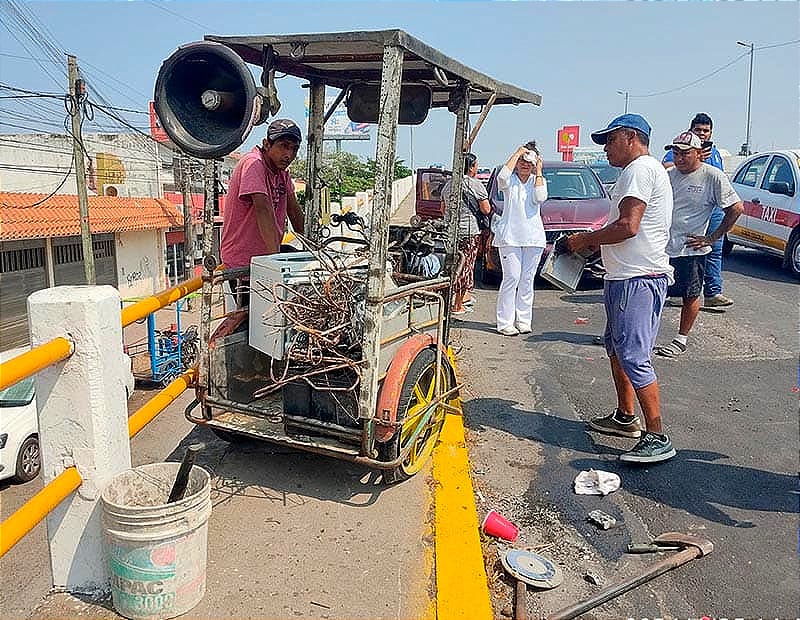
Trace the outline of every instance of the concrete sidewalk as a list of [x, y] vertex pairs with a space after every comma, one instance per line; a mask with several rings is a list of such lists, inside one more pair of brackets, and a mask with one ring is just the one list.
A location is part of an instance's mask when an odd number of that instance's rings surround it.
[[[387, 487], [379, 481], [379, 475], [362, 467], [262, 443], [227, 444], [207, 430], [185, 421], [181, 412], [194, 395], [186, 393], [132, 440], [133, 465], [181, 459], [187, 445], [201, 441], [207, 446], [197, 463], [212, 473], [212, 513], [209, 522], [206, 596], [188, 617], [317, 618], [430, 618], [433, 542], [430, 529], [432, 498], [429, 482], [430, 470], [403, 484]], [[109, 599], [95, 600], [63, 594], [50, 594], [31, 610], [29, 618], [116, 617]]]
[[[208, 430], [186, 421], [182, 412], [194, 396], [188, 391], [132, 439], [133, 465], [163, 461], [180, 461], [188, 444], [203, 441], [207, 446], [197, 462], [212, 473], [212, 512], [209, 522], [206, 596], [186, 617], [311, 618], [491, 618], [490, 611], [461, 418], [451, 415], [432, 463], [411, 480], [390, 487], [383, 484], [378, 473], [356, 465], [263, 443], [249, 442], [233, 445], [221, 440]], [[34, 587], [4, 593], [3, 618], [117, 617], [109, 598], [99, 600], [60, 593], [45, 594], [50, 575], [48, 570], [33, 581]], [[46, 532], [42, 523], [0, 561], [4, 573], [20, 576], [30, 569], [30, 560], [47, 563]], [[134, 396], [133, 409], [156, 393], [139, 390]]]

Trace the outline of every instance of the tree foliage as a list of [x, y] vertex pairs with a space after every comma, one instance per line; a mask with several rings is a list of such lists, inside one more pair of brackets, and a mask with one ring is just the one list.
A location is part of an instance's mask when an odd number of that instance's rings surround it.
[[[362, 160], [354, 154], [345, 151], [324, 153], [320, 175], [325, 184], [329, 187], [332, 199], [341, 200], [342, 196], [352, 196], [357, 192], [375, 187], [376, 161], [372, 159]], [[299, 159], [293, 162], [289, 170], [293, 178], [307, 181], [307, 163], [305, 159]], [[403, 160], [397, 159], [395, 163], [394, 172], [394, 179], [404, 178], [411, 175], [412, 171], [404, 165]]]

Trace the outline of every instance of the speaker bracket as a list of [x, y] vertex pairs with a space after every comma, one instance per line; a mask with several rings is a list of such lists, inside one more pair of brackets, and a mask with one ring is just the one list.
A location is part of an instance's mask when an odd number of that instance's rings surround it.
[[261, 64], [262, 68], [261, 83], [265, 88], [269, 88], [268, 79], [269, 73], [273, 72], [277, 64], [278, 54], [274, 49], [272, 45], [267, 44], [262, 46], [261, 57]]
[[262, 69], [261, 80], [262, 88], [257, 89], [262, 99], [262, 103], [261, 112], [255, 124], [265, 123], [268, 117], [277, 115], [281, 105], [275, 84], [275, 68], [277, 64], [278, 54], [270, 44], [262, 46], [261, 61]]

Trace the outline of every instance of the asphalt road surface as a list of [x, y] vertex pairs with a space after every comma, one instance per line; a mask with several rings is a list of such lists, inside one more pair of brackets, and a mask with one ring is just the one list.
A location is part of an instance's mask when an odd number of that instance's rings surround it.
[[[538, 547], [562, 569], [565, 583], [555, 590], [528, 592], [528, 607], [534, 618], [571, 604], [659, 559], [654, 556], [629, 556], [624, 545], [670, 531], [688, 532], [712, 540], [715, 551], [591, 612], [596, 618], [695, 617], [797, 617], [800, 606], [797, 566], [798, 489], [797, 476], [798, 434], [797, 396], [798, 282], [781, 269], [779, 259], [740, 249], [725, 261], [725, 293], [737, 301], [725, 314], [701, 313], [691, 334], [687, 353], [677, 359], [654, 358], [661, 388], [664, 424], [679, 454], [670, 462], [646, 467], [625, 465], [615, 458], [635, 442], [587, 432], [584, 420], [609, 412], [616, 404], [605, 351], [591, 341], [605, 327], [600, 283], [571, 296], [538, 282], [532, 334], [510, 338], [494, 333], [494, 290], [479, 290], [476, 310], [455, 332], [462, 349], [462, 371], [471, 389], [465, 408], [479, 509], [497, 508], [521, 526], [521, 543]], [[605, 497], [579, 496], [573, 493], [573, 478], [590, 467], [620, 474], [621, 490]], [[488, 564], [496, 570], [495, 611], [509, 610], [512, 585], [494, 559], [498, 548], [487, 542]], [[601, 508], [622, 523], [605, 532], [587, 523], [586, 514]], [[675, 335], [680, 308], [665, 308], [659, 342], [667, 343]]]
[[[563, 607], [637, 571], [658, 558], [623, 554], [625, 544], [669, 531], [690, 532], [714, 541], [714, 552], [593, 610], [595, 618], [712, 617], [797, 617], [798, 435], [797, 394], [798, 283], [781, 270], [777, 259], [738, 249], [725, 264], [726, 292], [737, 304], [725, 314], [701, 313], [684, 356], [676, 360], [656, 359], [663, 397], [663, 418], [679, 454], [670, 462], [645, 468], [622, 465], [615, 457], [634, 442], [586, 432], [584, 421], [615, 406], [605, 352], [591, 341], [604, 327], [599, 285], [570, 296], [543, 285], [537, 292], [533, 333], [523, 337], [503, 338], [493, 330], [495, 291], [479, 289], [477, 309], [453, 331], [466, 388], [465, 411], [479, 516], [494, 507], [521, 526], [520, 544], [533, 546], [556, 563], [565, 578], [560, 588], [541, 591], [529, 589], [528, 606], [533, 618]], [[426, 613], [429, 579], [425, 569], [430, 540], [425, 530], [430, 502], [426, 475], [386, 490], [366, 470], [313, 456], [251, 446], [231, 447], [183, 421], [181, 413], [188, 393], [172, 414], [162, 414], [133, 441], [135, 463], [180, 459], [184, 445], [200, 438], [209, 442], [206, 464], [216, 472], [214, 530], [209, 535], [209, 592], [194, 613], [210, 617], [419, 617]], [[0, 615], [12, 618], [110, 615], [107, 609], [41, 607], [50, 582], [44, 523], [3, 558]], [[576, 473], [589, 467], [620, 473], [623, 488], [607, 497], [576, 496], [571, 489]], [[497, 560], [498, 544], [484, 541], [496, 613], [509, 612], [512, 586]], [[40, 480], [21, 486], [0, 486], [1, 513], [6, 517], [41, 486]], [[618, 518], [620, 526], [602, 532], [586, 522], [586, 512], [598, 508]], [[665, 309], [661, 341], [667, 342], [676, 332], [679, 308]], [[134, 411], [148, 395], [137, 391], [128, 406]]]

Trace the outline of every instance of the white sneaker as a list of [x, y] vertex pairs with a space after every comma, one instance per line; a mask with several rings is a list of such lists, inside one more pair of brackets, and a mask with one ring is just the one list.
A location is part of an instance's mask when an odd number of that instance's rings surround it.
[[520, 334], [524, 334], [531, 333], [532, 330], [529, 324], [524, 324], [519, 322], [515, 324], [516, 328]]
[[508, 326], [510, 327], [498, 328], [497, 331], [501, 334], [507, 336], [514, 336], [520, 333], [514, 326]]

